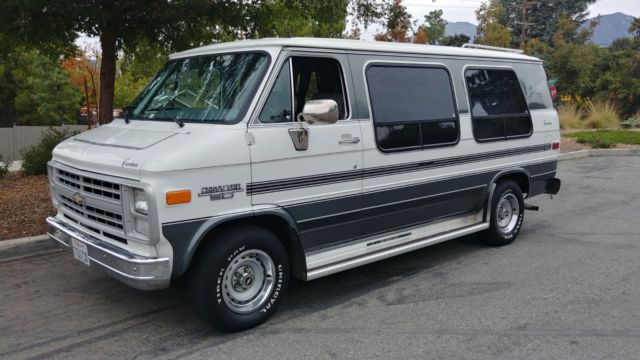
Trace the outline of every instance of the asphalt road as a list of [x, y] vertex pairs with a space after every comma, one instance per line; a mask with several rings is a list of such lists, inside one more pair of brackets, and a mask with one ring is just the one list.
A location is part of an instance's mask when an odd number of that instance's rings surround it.
[[541, 206], [540, 212], [526, 212], [524, 230], [514, 244], [500, 248], [483, 247], [471, 236], [311, 282], [294, 282], [285, 303], [270, 321], [254, 330], [228, 335], [213, 332], [195, 316], [184, 289], [174, 288], [157, 292], [141, 292], [129, 288], [73, 260], [69, 254], [56, 254], [0, 264], [0, 358], [77, 359], [108, 358], [296, 359], [307, 358], [371, 358], [576, 359], [613, 359], [640, 358], [640, 185], [640, 157], [609, 157], [581, 159], [560, 163], [559, 176], [564, 181], [561, 193], [552, 200], [542, 196], [530, 201]]

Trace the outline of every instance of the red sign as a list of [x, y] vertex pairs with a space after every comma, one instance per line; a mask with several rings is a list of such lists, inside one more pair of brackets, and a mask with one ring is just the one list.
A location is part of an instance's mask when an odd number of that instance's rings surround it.
[[557, 89], [554, 85], [550, 85], [552, 86], [549, 86], [550, 93], [553, 101], [555, 101], [557, 97], [558, 94]]

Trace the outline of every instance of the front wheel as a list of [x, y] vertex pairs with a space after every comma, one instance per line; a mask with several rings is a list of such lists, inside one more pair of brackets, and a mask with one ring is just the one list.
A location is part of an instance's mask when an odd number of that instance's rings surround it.
[[275, 235], [265, 229], [254, 226], [243, 226], [220, 233], [199, 250], [202, 251], [194, 266], [190, 281], [191, 299], [198, 313], [208, 324], [222, 331], [238, 331], [253, 327], [267, 320], [273, 313], [285, 294], [289, 279], [289, 267], [286, 249]]
[[512, 243], [517, 236], [522, 226], [524, 215], [524, 202], [522, 192], [518, 184], [510, 180], [506, 180], [498, 183], [494, 191], [490, 209], [490, 227], [479, 234], [484, 243], [493, 246], [503, 246]]

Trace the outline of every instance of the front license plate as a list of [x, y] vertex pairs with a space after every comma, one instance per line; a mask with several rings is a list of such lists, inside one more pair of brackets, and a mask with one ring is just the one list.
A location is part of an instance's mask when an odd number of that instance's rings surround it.
[[72, 246], [74, 258], [80, 261], [86, 265], [90, 267], [90, 263], [88, 254], [87, 245], [84, 243], [80, 241], [73, 239], [72, 240]]

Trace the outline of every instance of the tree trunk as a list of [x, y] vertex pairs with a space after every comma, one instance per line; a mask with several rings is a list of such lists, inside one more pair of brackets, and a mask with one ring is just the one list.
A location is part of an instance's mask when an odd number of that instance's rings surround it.
[[98, 120], [99, 124], [105, 124], [111, 122], [113, 118], [113, 109], [114, 91], [116, 71], [116, 35], [110, 31], [105, 29], [101, 35], [100, 38], [102, 53], [100, 72], [100, 93], [98, 111]]

